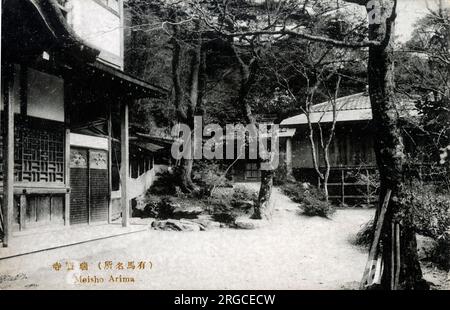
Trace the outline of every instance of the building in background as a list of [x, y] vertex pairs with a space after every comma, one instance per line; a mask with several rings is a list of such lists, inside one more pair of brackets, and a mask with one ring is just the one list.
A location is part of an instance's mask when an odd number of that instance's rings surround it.
[[[374, 147], [374, 136], [376, 128], [372, 124], [372, 113], [369, 93], [358, 93], [353, 95], [342, 97], [335, 100], [336, 112], [336, 126], [334, 136], [329, 149], [329, 156], [331, 169], [328, 187], [331, 199], [338, 202], [353, 205], [359, 203], [370, 204], [377, 199], [376, 192], [371, 181], [377, 169]], [[309, 128], [307, 115], [303, 113], [286, 119], [281, 122], [281, 128], [296, 129], [296, 133], [288, 143], [286, 149], [286, 158], [290, 159], [289, 172], [298, 180], [320, 186], [320, 180], [315, 170], [312, 157], [312, 147], [309, 137]], [[333, 121], [333, 104], [329, 101], [312, 106], [309, 115], [310, 122], [314, 130], [314, 144], [319, 168], [323, 171], [325, 165], [323, 151], [319, 144], [320, 139], [319, 124], [326, 133]], [[399, 112], [403, 116], [413, 116], [417, 115], [414, 102], [402, 100], [399, 104]], [[408, 145], [409, 140], [405, 139]]]
[[[122, 223], [128, 225], [130, 194], [130, 156], [132, 174], [134, 157], [146, 158], [144, 166], [138, 166], [138, 174], [153, 168], [153, 154], [144, 148], [132, 146], [130, 155], [128, 109], [136, 99], [165, 96], [165, 90], [128, 75], [124, 73], [123, 0], [2, 0], [1, 132], [1, 184], [2, 205], [0, 217], [3, 234], [3, 242], [6, 247], [17, 231], [31, 232], [80, 224], [107, 223], [112, 221], [113, 179], [119, 179]], [[115, 148], [120, 154], [120, 158], [112, 156]]]

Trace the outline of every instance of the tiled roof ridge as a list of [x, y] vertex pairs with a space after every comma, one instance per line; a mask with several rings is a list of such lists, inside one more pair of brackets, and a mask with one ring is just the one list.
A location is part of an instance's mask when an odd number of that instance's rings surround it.
[[[366, 107], [358, 107], [346, 108], [347, 103], [348, 104], [352, 102], [350, 100], [355, 98], [362, 97], [369, 97], [363, 92], [359, 92], [361, 93], [358, 93], [337, 98], [336, 101], [337, 111], [354, 110], [358, 110], [369, 109]], [[331, 105], [330, 101], [326, 101], [312, 106], [311, 109], [312, 107], [311, 113], [320, 113], [330, 111], [332, 110], [330, 109], [321, 110], [320, 108], [324, 107], [325, 109], [328, 105], [331, 109]]]

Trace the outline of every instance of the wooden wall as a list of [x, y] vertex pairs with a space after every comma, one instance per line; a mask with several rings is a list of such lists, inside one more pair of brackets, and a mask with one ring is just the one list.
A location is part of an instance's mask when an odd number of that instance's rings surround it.
[[[338, 124], [335, 132], [335, 136], [330, 147], [329, 155], [331, 167], [345, 167], [372, 166], [376, 164], [373, 146], [373, 133], [368, 123], [364, 122], [356, 123]], [[296, 134], [293, 139], [292, 148], [292, 160], [293, 168], [313, 168], [312, 150], [306, 126], [298, 127]], [[320, 151], [319, 144], [319, 132], [316, 130], [314, 134], [316, 150], [320, 166], [324, 166], [323, 152]]]
[[[64, 225], [64, 213], [65, 209], [64, 196], [66, 192], [65, 183], [65, 140], [64, 81], [60, 77], [32, 69], [23, 65], [14, 65], [14, 75], [13, 96], [15, 105], [14, 130], [14, 198], [12, 226], [13, 230], [21, 230], [50, 225]], [[0, 182], [3, 180], [3, 139], [0, 138]], [[3, 121], [0, 137], [4, 135]]]
[[38, 118], [49, 119], [54, 121], [65, 122], [64, 103], [64, 80], [57, 76], [45, 73], [29, 68], [28, 67], [27, 72], [28, 89], [27, 90], [27, 115]]

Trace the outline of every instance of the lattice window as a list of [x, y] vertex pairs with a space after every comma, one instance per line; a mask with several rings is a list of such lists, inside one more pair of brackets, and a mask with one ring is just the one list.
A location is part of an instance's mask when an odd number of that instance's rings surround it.
[[[15, 130], [15, 152], [14, 157], [15, 161], [14, 168], [16, 182], [51, 183], [64, 183], [64, 128], [63, 124], [50, 121], [33, 119], [29, 118], [24, 119], [22, 118], [16, 119]], [[1, 147], [0, 155], [0, 159], [3, 158], [3, 147]], [[1, 173], [1, 179], [3, 179], [3, 173]], [[0, 170], [3, 171], [3, 166]]]

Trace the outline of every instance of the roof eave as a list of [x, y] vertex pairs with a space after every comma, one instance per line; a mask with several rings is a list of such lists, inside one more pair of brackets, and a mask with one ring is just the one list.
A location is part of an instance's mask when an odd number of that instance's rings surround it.
[[44, 25], [64, 51], [69, 53], [77, 59], [81, 59], [88, 63], [93, 63], [97, 58], [101, 51], [91, 46], [78, 36], [66, 21], [56, 0], [27, 0], [27, 1], [41, 18]]

